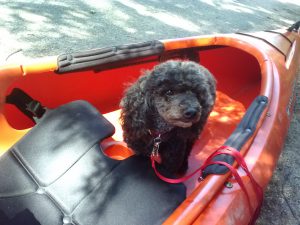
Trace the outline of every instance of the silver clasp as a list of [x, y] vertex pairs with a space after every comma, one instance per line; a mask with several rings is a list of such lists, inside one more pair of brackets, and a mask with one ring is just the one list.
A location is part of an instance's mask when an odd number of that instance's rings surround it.
[[161, 134], [159, 134], [158, 137], [154, 138], [153, 142], [154, 141], [152, 153], [150, 153], [154, 156], [158, 156], [159, 154], [159, 147], [162, 141], [161, 138]]

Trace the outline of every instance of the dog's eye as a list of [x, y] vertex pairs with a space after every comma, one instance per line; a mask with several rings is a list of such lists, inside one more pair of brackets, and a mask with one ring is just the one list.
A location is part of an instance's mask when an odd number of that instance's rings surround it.
[[169, 90], [164, 93], [168, 96], [169, 96], [173, 95], [173, 91], [171, 90]]

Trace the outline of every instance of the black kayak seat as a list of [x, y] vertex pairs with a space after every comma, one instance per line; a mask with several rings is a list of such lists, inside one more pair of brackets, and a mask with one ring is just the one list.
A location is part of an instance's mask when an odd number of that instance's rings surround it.
[[148, 225], [161, 224], [179, 205], [186, 197], [186, 190], [184, 184], [168, 184], [157, 178], [152, 169], [149, 159], [138, 156], [133, 156], [121, 161], [112, 159], [104, 155], [98, 142], [114, 134], [114, 127], [91, 105], [85, 101], [74, 101], [52, 110], [48, 110], [35, 126], [17, 143], [8, 151], [0, 157], [0, 225], [7, 225], [54, 225], [63, 224], [86, 225], [127, 225]]

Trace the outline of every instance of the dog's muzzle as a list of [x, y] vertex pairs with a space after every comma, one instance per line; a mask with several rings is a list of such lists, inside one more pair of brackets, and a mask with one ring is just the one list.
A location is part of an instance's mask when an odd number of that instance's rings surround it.
[[191, 108], [186, 109], [183, 113], [183, 117], [188, 120], [192, 120], [196, 118], [197, 116], [199, 111], [197, 109]]

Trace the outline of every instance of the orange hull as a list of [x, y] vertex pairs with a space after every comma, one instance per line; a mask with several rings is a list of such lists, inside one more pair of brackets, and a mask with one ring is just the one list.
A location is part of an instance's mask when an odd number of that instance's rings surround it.
[[[107, 155], [117, 159], [123, 159], [133, 154], [122, 141], [122, 131], [118, 122], [118, 105], [125, 87], [126, 83], [134, 81], [140, 74], [142, 69], [150, 69], [160, 61], [172, 58], [192, 58], [197, 60], [215, 75], [218, 89], [217, 102], [203, 133], [192, 149], [189, 172], [199, 167], [212, 151], [224, 144], [241, 120], [252, 101], [259, 95], [266, 96], [269, 100], [268, 106], [260, 117], [254, 133], [240, 149], [252, 174], [260, 185], [265, 189], [270, 180], [283, 146], [293, 112], [293, 105], [295, 97], [295, 88], [300, 60], [300, 34], [295, 31], [280, 30], [280, 31], [193, 37], [178, 39], [163, 40], [159, 42], [152, 42], [138, 47], [138, 51], [129, 50], [119, 54], [130, 54], [129, 58], [120, 57], [101, 64], [69, 69], [61, 64], [57, 57], [50, 57], [20, 64], [4, 65], [0, 67], [0, 155], [5, 152], [28, 132], [34, 124], [13, 106], [5, 103], [5, 97], [16, 87], [21, 88], [48, 108], [53, 108], [73, 100], [82, 99], [89, 101], [115, 125], [116, 129], [115, 135], [101, 143]], [[227, 174], [221, 175], [210, 175], [203, 181], [199, 183], [197, 177], [193, 178], [186, 182], [188, 197], [163, 224], [249, 224], [253, 215], [249, 208], [246, 198], [238, 184]], [[258, 203], [248, 178], [239, 169], [252, 199], [252, 207], [256, 208]], [[160, 51], [153, 51], [149, 54], [142, 54], [139, 50], [146, 46], [151, 48], [158, 43]], [[228, 180], [233, 183], [233, 188], [226, 188], [223, 183]], [[122, 45], [117, 51], [123, 51]]]

